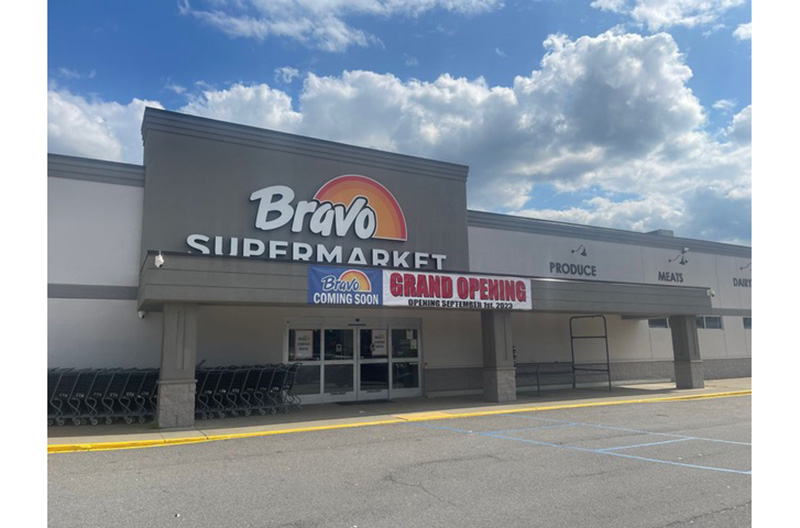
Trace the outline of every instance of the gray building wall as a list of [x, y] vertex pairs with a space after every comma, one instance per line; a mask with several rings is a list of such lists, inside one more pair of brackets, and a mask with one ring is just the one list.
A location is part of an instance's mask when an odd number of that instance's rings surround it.
[[[634, 292], [644, 292], [638, 285], [656, 285], [675, 289], [693, 287], [713, 290], [709, 308], [698, 307], [684, 313], [721, 317], [723, 329], [699, 329], [698, 336], [702, 358], [715, 364], [708, 372], [708, 378], [750, 375], [751, 330], [744, 330], [742, 318], [751, 316], [751, 248], [679, 238], [663, 234], [645, 234], [484, 213], [469, 212], [470, 260], [472, 271], [515, 274], [546, 278], [621, 283], [613, 288], [620, 294], [627, 288]], [[674, 315], [693, 301], [684, 297], [678, 304], [668, 301], [663, 292], [654, 296], [638, 295], [635, 303], [627, 303], [628, 311], [620, 310], [626, 303], [580, 302], [585, 308], [568, 314], [537, 313], [537, 299], [545, 299], [548, 309], [571, 306], [569, 288], [582, 292], [591, 290], [595, 286], [576, 283], [572, 286], [533, 280], [534, 313], [513, 315], [515, 341], [526, 344], [526, 348], [518, 347], [519, 363], [570, 361], [569, 316], [575, 314], [606, 314], [609, 324], [608, 334], [613, 376], [617, 379], [673, 379], [672, 362], [673, 354], [670, 329], [648, 328], [647, 302], [652, 302], [651, 318]], [[562, 302], [550, 299], [547, 290], [554, 288]], [[576, 271], [578, 265], [585, 274], [565, 273], [565, 269]], [[682, 252], [687, 262], [680, 264]]]
[[[373, 249], [446, 254], [443, 269], [466, 270], [468, 266], [466, 219], [466, 185], [467, 167], [371, 150], [152, 109], [148, 109], [143, 124], [146, 174], [141, 254], [154, 250], [198, 253], [187, 245], [187, 236], [196, 233], [211, 237], [222, 236], [227, 242], [232, 237], [296, 242], [343, 246], [345, 256], [356, 246], [368, 254]], [[407, 228], [407, 241], [376, 239], [361, 240], [350, 233], [346, 236], [322, 236], [307, 231], [292, 233], [290, 223], [268, 232], [255, 226], [258, 202], [250, 200], [252, 193], [266, 187], [280, 185], [290, 187], [295, 193], [293, 206], [302, 201], [310, 201], [322, 186], [338, 176], [355, 174], [371, 178], [388, 189], [404, 212]]]
[[[409, 230], [407, 243], [359, 241], [359, 246], [448, 254], [445, 269], [550, 278], [576, 278], [550, 269], [550, 262], [595, 266], [593, 281], [665, 286], [692, 286], [716, 290], [707, 315], [722, 315], [723, 330], [700, 329], [699, 338], [707, 378], [750, 374], [751, 331], [743, 328], [742, 317], [750, 315], [750, 248], [668, 237], [520, 219], [466, 211], [464, 167], [265, 132], [223, 123], [179, 117], [189, 128], [177, 134], [173, 124], [155, 121], [147, 131], [148, 182], [146, 188], [144, 167], [53, 155], [49, 156], [48, 201], [48, 364], [52, 367], [155, 367], [160, 363], [162, 324], [159, 312], [140, 318], [136, 310], [149, 298], [148, 310], [173, 299], [186, 284], [195, 291], [203, 285], [190, 283], [194, 274], [214, 273], [223, 288], [259, 275], [261, 264], [223, 259], [209, 266], [198, 258], [177, 276], [166, 266], [155, 274], [150, 262], [142, 266], [143, 249], [182, 252], [169, 262], [187, 261], [186, 234], [291, 239], [286, 230], [268, 234], [254, 229], [255, 204], [248, 200], [250, 192], [279, 181], [296, 189], [298, 199], [310, 199], [322, 183], [337, 175], [357, 172], [383, 182], [403, 206]], [[480, 392], [483, 366], [480, 312], [389, 309], [318, 308], [303, 305], [303, 285], [299, 283], [289, 299], [253, 298], [250, 306], [220, 305], [222, 301], [239, 304], [247, 299], [209, 296], [199, 308], [197, 359], [213, 364], [240, 364], [283, 360], [286, 318], [323, 317], [418, 318], [422, 323], [423, 381], [427, 395]], [[667, 379], [673, 376], [671, 331], [648, 327], [639, 295], [635, 320], [622, 313], [607, 313], [614, 380]], [[567, 301], [560, 313], [513, 313], [511, 320], [519, 364], [570, 359], [568, 317], [576, 313]], [[682, 274], [682, 283], [668, 283], [658, 279], [658, 271]], [[685, 245], [690, 248], [687, 265], [671, 262]], [[158, 294], [143, 293], [139, 279], [151, 276], [144, 284]], [[304, 265], [282, 264], [302, 271], [284, 276], [304, 276]], [[186, 189], [200, 187], [195, 199], [184, 194]], [[353, 241], [331, 239], [328, 244], [354, 245]], [[582, 244], [587, 250], [586, 258], [574, 251]], [[169, 121], [173, 116], [155, 112]]]
[[144, 170], [139, 166], [55, 155], [48, 157], [48, 367], [157, 367], [160, 361], [162, 324], [160, 317], [140, 318], [137, 313], [136, 291], [139, 279], [139, 242], [141, 234]]
[[198, 315], [198, 341], [197, 360], [212, 366], [286, 361], [285, 334], [287, 330], [287, 320], [347, 319], [351, 321], [357, 319], [418, 319], [421, 323], [422, 379], [425, 390], [429, 395], [444, 394], [480, 389], [483, 363], [481, 344], [480, 313], [475, 311], [464, 312], [402, 309], [374, 309], [364, 310], [342, 307], [297, 307], [201, 306]]

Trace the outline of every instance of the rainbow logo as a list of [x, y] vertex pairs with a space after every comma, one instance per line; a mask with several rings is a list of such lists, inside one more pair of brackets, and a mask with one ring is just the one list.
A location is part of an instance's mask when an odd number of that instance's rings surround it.
[[362, 271], [354, 269], [350, 269], [343, 272], [339, 277], [340, 283], [352, 285], [353, 287], [352, 291], [361, 292], [372, 292], [372, 285], [368, 276]]
[[358, 196], [366, 199], [369, 207], [376, 213], [376, 229], [372, 238], [400, 241], [407, 241], [407, 231], [404, 213], [392, 193], [380, 183], [370, 178], [359, 175], [342, 175], [331, 180], [322, 186], [313, 197], [316, 201], [344, 205], [346, 209]]

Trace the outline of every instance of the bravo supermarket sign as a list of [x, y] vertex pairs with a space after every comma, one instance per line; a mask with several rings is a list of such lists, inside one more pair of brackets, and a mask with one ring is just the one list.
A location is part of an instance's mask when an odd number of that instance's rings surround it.
[[360, 246], [346, 247], [335, 242], [347, 240], [354, 241], [376, 241], [390, 244], [408, 241], [407, 225], [403, 211], [393, 194], [379, 182], [362, 175], [343, 175], [326, 182], [310, 200], [295, 200], [296, 194], [292, 188], [284, 185], [275, 185], [257, 190], [250, 195], [250, 201], [257, 203], [254, 227], [268, 234], [282, 228], [292, 233], [318, 236], [320, 243], [264, 238], [213, 236], [201, 233], [191, 233], [185, 241], [192, 251], [199, 254], [280, 260], [349, 266], [374, 266], [392, 268], [422, 269], [426, 268], [441, 269], [448, 255], [431, 252], [407, 251], [377, 247], [365, 248]]
[[385, 306], [448, 309], [511, 310], [531, 310], [530, 280], [526, 278], [392, 270], [358, 269], [354, 268], [310, 266], [308, 276], [308, 304], [322, 304], [368, 306]]

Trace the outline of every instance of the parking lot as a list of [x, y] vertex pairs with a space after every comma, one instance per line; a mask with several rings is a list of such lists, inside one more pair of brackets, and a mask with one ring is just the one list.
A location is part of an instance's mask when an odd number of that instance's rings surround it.
[[306, 432], [186, 445], [127, 450], [51, 454], [48, 458], [48, 514], [50, 526], [228, 526], [359, 527], [450, 526], [559, 527], [743, 527], [751, 525], [751, 396], [721, 398], [522, 412]]

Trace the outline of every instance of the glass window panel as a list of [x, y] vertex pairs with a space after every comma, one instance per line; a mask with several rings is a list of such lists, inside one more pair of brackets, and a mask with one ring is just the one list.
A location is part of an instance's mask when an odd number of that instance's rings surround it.
[[354, 378], [353, 371], [354, 369], [352, 364], [345, 365], [325, 365], [325, 393], [342, 393], [354, 391]]
[[722, 329], [722, 321], [721, 317], [713, 316], [706, 316], [705, 319], [705, 328], [710, 329]]
[[751, 329], [752, 321], [751, 322], [751, 317], [744, 317], [743, 319], [743, 323], [744, 329]]
[[664, 318], [659, 318], [657, 319], [649, 319], [648, 322], [650, 328], [668, 328], [668, 319]]
[[402, 389], [419, 388], [419, 362], [397, 362], [392, 365], [392, 385], [393, 389]]
[[705, 324], [704, 317], [701, 316], [696, 318], [698, 328], [701, 329], [705, 328]]
[[392, 347], [392, 353], [394, 358], [415, 358], [419, 356], [419, 348], [418, 331], [415, 329], [394, 329], [391, 331]]
[[360, 390], [364, 391], [373, 390], [388, 390], [388, 363], [376, 363], [372, 364], [368, 363], [360, 365]]
[[302, 396], [302, 395], [319, 394], [321, 381], [320, 368], [318, 365], [302, 365], [298, 370], [294, 382], [293, 389], [296, 394]]
[[289, 335], [288, 362], [305, 361], [320, 361], [320, 330], [296, 329], [289, 329]]
[[354, 331], [350, 329], [345, 329], [341, 330], [335, 329], [324, 330], [325, 344], [324, 343], [325, 352], [325, 360], [352, 360], [354, 357]]
[[360, 329], [360, 357], [365, 359], [376, 358], [387, 358], [388, 354], [387, 331], [380, 329], [370, 330], [372, 329]]

